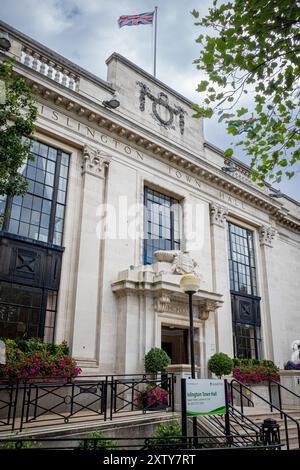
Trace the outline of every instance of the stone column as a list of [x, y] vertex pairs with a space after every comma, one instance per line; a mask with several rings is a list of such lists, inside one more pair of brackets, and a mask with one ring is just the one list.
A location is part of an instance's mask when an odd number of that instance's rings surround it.
[[233, 344], [232, 321], [231, 307], [230, 288], [229, 278], [228, 251], [226, 235], [226, 215], [229, 211], [224, 207], [215, 203], [210, 203], [211, 230], [212, 256], [213, 284], [213, 291], [223, 295], [223, 304], [215, 313], [216, 351], [225, 353], [232, 357], [233, 355]]
[[273, 241], [277, 231], [271, 226], [261, 226], [259, 230], [259, 238], [261, 250], [262, 272], [261, 287], [262, 285], [262, 295], [263, 319], [263, 336], [265, 340], [264, 349], [265, 347], [265, 356], [267, 359], [274, 360], [274, 351], [273, 338], [271, 314], [270, 303], [270, 296], [269, 277], [272, 272], [272, 253]]
[[78, 256], [77, 282], [75, 302], [72, 354], [79, 360], [81, 365], [87, 367], [97, 367], [99, 351], [99, 338], [101, 291], [101, 250], [103, 241], [101, 241], [101, 227], [97, 227], [97, 207], [105, 202], [105, 183], [110, 157], [102, 154], [99, 150], [89, 146], [84, 146], [82, 157], [82, 186], [81, 219], [78, 228], [79, 247]]

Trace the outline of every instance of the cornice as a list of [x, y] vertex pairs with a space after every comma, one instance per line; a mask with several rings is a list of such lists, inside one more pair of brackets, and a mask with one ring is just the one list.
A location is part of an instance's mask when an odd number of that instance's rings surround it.
[[[84, 116], [91, 125], [96, 126], [111, 133], [117, 137], [124, 139], [144, 151], [150, 153], [155, 157], [190, 174], [198, 179], [248, 203], [269, 214], [276, 222], [300, 233], [300, 219], [290, 215], [280, 202], [275, 201], [252, 184], [247, 181], [249, 171], [246, 167], [239, 173], [246, 178], [239, 178], [226, 174], [220, 169], [202, 158], [173, 145], [156, 135], [136, 125], [132, 125], [130, 121], [119, 114], [105, 108], [72, 90], [66, 89], [59, 84], [47, 81], [46, 77], [42, 77], [30, 69], [26, 71], [28, 80], [32, 87], [33, 93], [52, 103], [71, 114], [75, 115], [77, 119]], [[20, 63], [16, 64], [23, 71], [25, 67]]]

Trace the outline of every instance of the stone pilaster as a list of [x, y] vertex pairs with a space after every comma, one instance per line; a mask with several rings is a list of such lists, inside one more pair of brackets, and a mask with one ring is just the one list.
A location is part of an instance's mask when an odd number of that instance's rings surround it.
[[[213, 291], [223, 294], [223, 305], [210, 316], [211, 320], [214, 314], [215, 332], [215, 347], [217, 351], [223, 352], [231, 356], [233, 355], [233, 345], [232, 324], [231, 305], [229, 276], [228, 255], [227, 250], [226, 229], [226, 216], [228, 211], [224, 206], [214, 203], [210, 203], [210, 210], [211, 234], [212, 270]], [[208, 359], [212, 352], [207, 350]]]
[[106, 181], [107, 171], [110, 161], [110, 157], [93, 147], [85, 145], [82, 151], [82, 188], [81, 217], [77, 234], [79, 242], [76, 295], [74, 318], [74, 332], [72, 353], [79, 360], [81, 365], [94, 368], [98, 367], [99, 353], [101, 294], [101, 265], [103, 241], [100, 236], [101, 232], [98, 225], [97, 210], [100, 204], [105, 204], [106, 195]]
[[271, 291], [270, 293], [269, 279], [274, 271], [274, 268], [272, 258], [272, 251], [271, 249], [274, 245], [276, 234], [277, 232], [275, 228], [269, 225], [264, 225], [259, 228], [259, 239], [261, 251], [262, 275], [261, 283], [262, 293], [262, 312], [263, 332], [265, 355], [266, 359], [274, 360], [274, 351], [272, 327], [271, 312], [270, 301]]

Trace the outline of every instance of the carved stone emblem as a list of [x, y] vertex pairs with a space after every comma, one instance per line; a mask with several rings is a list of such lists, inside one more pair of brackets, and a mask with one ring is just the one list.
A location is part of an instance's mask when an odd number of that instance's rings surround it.
[[190, 255], [187, 251], [179, 251], [175, 250], [171, 251], [160, 251], [154, 252], [154, 256], [158, 262], [166, 262], [171, 263], [169, 273], [176, 274], [180, 275], [193, 273], [198, 275], [198, 265], [194, 259]]
[[265, 245], [271, 247], [273, 246], [273, 241], [277, 232], [276, 231], [272, 226], [261, 226], [259, 230], [259, 237], [260, 243], [261, 245]]
[[[181, 135], [185, 134], [184, 133], [184, 114], [187, 114], [182, 107], [176, 105], [170, 106], [168, 97], [165, 93], [161, 92], [155, 97], [148, 86], [141, 82], [136, 82], [141, 87], [139, 101], [141, 102], [139, 107], [141, 111], [145, 111], [145, 101], [147, 96], [152, 102], [152, 116], [159, 124], [165, 128], [169, 129], [170, 128], [175, 129], [174, 122], [174, 116], [179, 116], [179, 127]], [[159, 106], [163, 107], [167, 112], [167, 118], [164, 118], [160, 115], [158, 110]]]

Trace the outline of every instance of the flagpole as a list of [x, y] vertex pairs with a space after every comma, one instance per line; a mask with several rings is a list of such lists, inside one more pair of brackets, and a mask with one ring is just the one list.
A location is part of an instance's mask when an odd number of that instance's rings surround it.
[[155, 78], [156, 76], [156, 55], [157, 37], [157, 14], [158, 8], [159, 7], [155, 6], [155, 22], [154, 39], [154, 55], [153, 74]]

